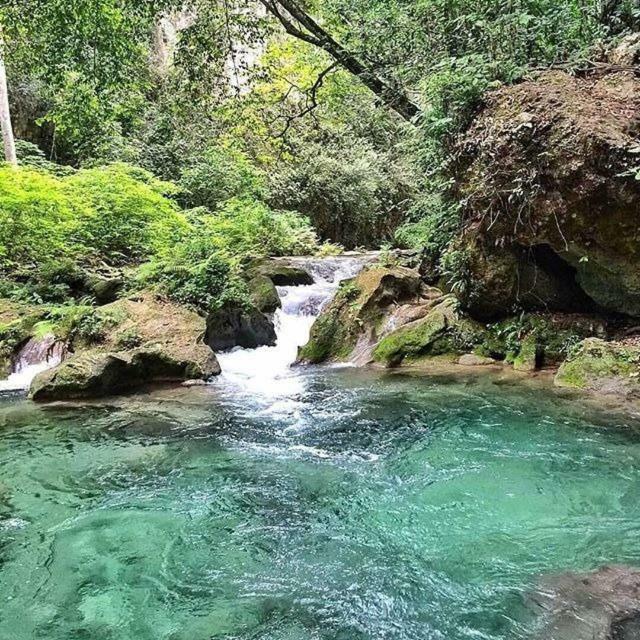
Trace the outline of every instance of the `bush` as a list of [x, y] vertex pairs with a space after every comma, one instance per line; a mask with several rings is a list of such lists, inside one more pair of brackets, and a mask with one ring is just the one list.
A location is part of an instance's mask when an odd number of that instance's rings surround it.
[[211, 149], [199, 156], [182, 173], [179, 183], [183, 191], [180, 199], [186, 207], [206, 207], [213, 210], [228, 200], [237, 197], [253, 199], [263, 199], [266, 194], [264, 180], [243, 154], [229, 150]]
[[176, 204], [166, 196], [176, 194], [177, 190], [173, 184], [157, 180], [149, 172], [123, 164], [114, 164], [104, 167], [82, 170], [64, 180], [64, 190], [78, 201], [84, 203], [84, 212], [81, 223], [80, 234], [82, 243], [96, 259], [117, 266], [139, 262], [167, 246], [187, 230], [188, 226]]

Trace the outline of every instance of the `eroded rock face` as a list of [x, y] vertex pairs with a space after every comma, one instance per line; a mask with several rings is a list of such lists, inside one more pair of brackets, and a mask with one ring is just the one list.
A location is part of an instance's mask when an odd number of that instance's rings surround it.
[[535, 640], [637, 640], [640, 636], [640, 569], [622, 566], [607, 566], [588, 574], [566, 573], [545, 578], [534, 593], [530, 595], [528, 604], [536, 616], [540, 616], [543, 626], [534, 636]]
[[256, 348], [260, 346], [274, 346], [277, 339], [273, 322], [256, 308], [224, 307], [217, 311], [210, 313], [207, 319], [207, 326], [204, 341], [215, 351], [225, 351], [236, 347], [249, 348]]
[[160, 347], [153, 347], [131, 351], [107, 353], [102, 352], [84, 353], [74, 356], [52, 369], [38, 375], [31, 385], [30, 397], [36, 401], [44, 401], [101, 397], [134, 390], [142, 385], [158, 383], [179, 382], [190, 380], [206, 380], [220, 373], [220, 368], [214, 355], [209, 348], [202, 344], [192, 350], [189, 358], [185, 358]]
[[457, 248], [466, 265], [470, 286], [462, 301], [473, 314], [486, 319], [508, 314], [516, 308], [590, 312], [599, 309], [640, 317], [640, 181], [636, 178], [640, 148], [640, 80], [630, 71], [578, 78], [562, 72], [546, 72], [533, 80], [495, 91], [487, 96], [487, 105], [458, 145], [457, 184], [465, 206], [466, 233]]

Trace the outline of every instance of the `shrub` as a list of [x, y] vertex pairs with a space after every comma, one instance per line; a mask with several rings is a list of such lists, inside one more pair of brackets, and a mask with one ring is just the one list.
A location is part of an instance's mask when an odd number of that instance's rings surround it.
[[264, 180], [243, 154], [230, 150], [210, 149], [203, 154], [198, 156], [182, 173], [179, 183], [182, 189], [181, 200], [186, 207], [206, 207], [213, 210], [231, 198], [263, 199], [266, 194]]
[[177, 193], [175, 185], [155, 179], [149, 172], [120, 163], [98, 168], [82, 170], [64, 180], [64, 191], [76, 200], [84, 203], [80, 232], [82, 241], [95, 258], [112, 265], [132, 264], [147, 258], [168, 245], [189, 228], [176, 204], [165, 196]]

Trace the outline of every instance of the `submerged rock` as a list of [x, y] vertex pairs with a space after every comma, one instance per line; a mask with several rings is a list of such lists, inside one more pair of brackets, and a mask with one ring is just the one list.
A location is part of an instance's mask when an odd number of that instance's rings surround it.
[[588, 338], [582, 342], [569, 358], [560, 367], [555, 378], [555, 384], [559, 386], [628, 397], [640, 397], [640, 344], [634, 341], [624, 342], [610, 342], [597, 338]]
[[640, 182], [636, 177], [638, 161], [638, 132], [640, 128], [640, 80], [630, 71], [578, 77], [554, 70], [517, 85], [498, 89], [487, 96], [486, 106], [458, 145], [457, 183], [464, 206], [465, 234], [454, 249], [467, 286], [461, 300], [477, 318], [490, 319], [512, 313], [517, 308], [588, 312], [604, 310], [640, 317]]
[[543, 627], [534, 636], [535, 640], [638, 640], [640, 636], [640, 569], [623, 566], [607, 566], [588, 574], [567, 573], [545, 578], [534, 593], [529, 596], [528, 604], [535, 614], [541, 617]]
[[248, 276], [251, 280], [257, 276], [264, 276], [268, 278], [277, 286], [297, 286], [312, 285], [314, 282], [312, 275], [304, 268], [281, 259], [271, 259], [260, 261], [259, 263], [252, 265], [248, 271]]
[[214, 351], [225, 351], [236, 347], [249, 348], [256, 348], [260, 346], [274, 346], [277, 338], [273, 322], [255, 307], [244, 308], [227, 306], [209, 314], [206, 323], [206, 332], [204, 340]]

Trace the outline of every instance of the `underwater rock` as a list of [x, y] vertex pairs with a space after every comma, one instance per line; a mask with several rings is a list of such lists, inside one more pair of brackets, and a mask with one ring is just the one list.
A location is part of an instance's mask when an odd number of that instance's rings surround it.
[[458, 359], [457, 363], [462, 366], [482, 366], [493, 365], [498, 364], [496, 360], [492, 358], [469, 353], [463, 355]]
[[542, 619], [542, 629], [534, 635], [534, 640], [638, 640], [640, 636], [640, 569], [624, 566], [605, 566], [591, 573], [584, 574], [571, 572], [547, 577], [538, 585], [538, 589], [528, 597], [528, 604], [532, 611]]
[[225, 351], [236, 347], [249, 348], [256, 348], [260, 346], [274, 346], [277, 338], [273, 322], [255, 307], [246, 308], [227, 306], [209, 314], [206, 323], [205, 343], [209, 345], [214, 351]]

